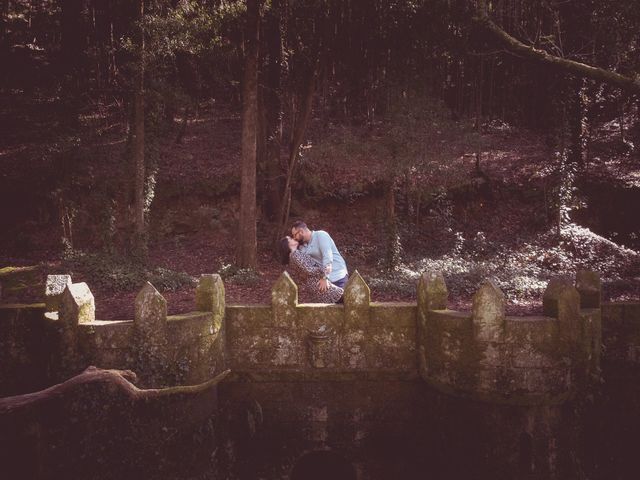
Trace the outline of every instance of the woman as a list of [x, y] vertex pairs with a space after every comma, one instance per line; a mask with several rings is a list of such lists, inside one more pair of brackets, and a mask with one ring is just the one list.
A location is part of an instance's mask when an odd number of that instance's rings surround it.
[[315, 303], [341, 303], [344, 291], [343, 289], [333, 284], [327, 279], [328, 288], [324, 291], [319, 290], [319, 280], [326, 278], [323, 267], [314, 259], [310, 256], [298, 250], [299, 242], [288, 236], [281, 239], [278, 243], [278, 251], [281, 262], [285, 265], [289, 265], [289, 271], [297, 285], [303, 288], [311, 297]]

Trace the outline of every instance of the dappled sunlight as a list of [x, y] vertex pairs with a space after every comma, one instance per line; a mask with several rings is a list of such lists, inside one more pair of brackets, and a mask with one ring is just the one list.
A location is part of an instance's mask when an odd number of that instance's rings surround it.
[[473, 241], [466, 241], [459, 232], [450, 252], [435, 258], [423, 258], [412, 262], [404, 263], [392, 272], [370, 274], [367, 279], [374, 291], [380, 290], [386, 293], [405, 294], [415, 288], [415, 283], [421, 272], [436, 271], [443, 273], [453, 303], [468, 303], [482, 281], [489, 278], [506, 294], [509, 304], [517, 307], [534, 308], [538, 305], [549, 280], [558, 276], [574, 277], [577, 270], [586, 269], [597, 271], [601, 276], [605, 290], [609, 288], [611, 298], [634, 298], [640, 289], [640, 254], [636, 251], [625, 247], [594, 233], [589, 229], [572, 223], [565, 226], [559, 241], [554, 228], [533, 241], [523, 243], [515, 248], [502, 245], [491, 244], [485, 238], [482, 250], [492, 252], [487, 254], [480, 253]]

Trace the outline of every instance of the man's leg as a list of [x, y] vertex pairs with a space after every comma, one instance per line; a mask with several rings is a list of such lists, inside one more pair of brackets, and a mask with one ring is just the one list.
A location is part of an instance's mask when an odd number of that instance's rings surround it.
[[349, 277], [348, 273], [347, 275], [346, 275], [342, 278], [332, 283], [337, 286], [344, 289]]

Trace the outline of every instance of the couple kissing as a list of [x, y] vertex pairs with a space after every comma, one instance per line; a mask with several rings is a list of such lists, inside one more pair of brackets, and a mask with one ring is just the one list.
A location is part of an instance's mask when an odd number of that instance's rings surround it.
[[310, 230], [304, 221], [297, 221], [292, 224], [290, 236], [283, 237], [278, 243], [278, 252], [281, 263], [288, 266], [288, 271], [298, 286], [302, 288], [305, 293], [313, 303], [342, 303], [345, 285], [349, 277], [346, 264], [330, 235], [322, 230]]

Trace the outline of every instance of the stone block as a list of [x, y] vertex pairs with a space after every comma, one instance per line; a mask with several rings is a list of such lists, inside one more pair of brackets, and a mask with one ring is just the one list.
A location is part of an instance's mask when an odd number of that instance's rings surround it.
[[504, 336], [505, 318], [505, 296], [492, 280], [487, 280], [482, 283], [480, 287], [473, 297], [472, 319], [474, 328], [474, 335], [478, 340], [491, 342], [500, 340]]
[[272, 288], [272, 320], [276, 326], [292, 326], [296, 324], [296, 309], [298, 302], [298, 290], [297, 286], [286, 270], [281, 275]]
[[557, 316], [560, 327], [560, 330], [564, 337], [571, 341], [576, 341], [581, 333], [580, 297], [578, 291], [572, 286], [563, 286], [558, 290], [557, 297]]
[[297, 318], [299, 328], [310, 331], [317, 330], [321, 328], [329, 328], [335, 330], [341, 329], [344, 321], [344, 307], [340, 305], [310, 304], [302, 304], [297, 307]]
[[159, 293], [151, 283], [146, 282], [146, 284], [137, 295], [135, 302], [135, 313], [134, 326], [138, 336], [138, 340], [150, 344], [163, 343], [166, 331], [167, 311], [167, 303], [163, 296]]
[[370, 289], [359, 273], [356, 270], [350, 277], [345, 287], [344, 300], [345, 307], [351, 308], [364, 307], [369, 307], [370, 303]]
[[225, 304], [225, 291], [223, 282], [219, 274], [202, 274], [199, 279], [198, 285], [196, 289], [196, 310], [212, 312], [217, 316], [221, 317], [224, 316]]
[[198, 342], [200, 338], [215, 336], [220, 331], [221, 325], [220, 321], [215, 321], [213, 313], [205, 313], [200, 311], [179, 315], [167, 316], [167, 334], [171, 344], [183, 345], [192, 344]]
[[506, 345], [502, 343], [488, 342], [479, 342], [478, 347], [482, 353], [482, 357], [479, 363], [484, 367], [496, 367], [505, 365], [506, 361]]
[[59, 307], [59, 318], [64, 324], [73, 326], [82, 323], [87, 323], [95, 321], [95, 307], [94, 298], [89, 288], [85, 282], [67, 285], [63, 292]]
[[543, 312], [545, 316], [558, 318], [558, 295], [563, 288], [572, 286], [572, 280], [565, 276], [561, 276], [551, 279], [549, 282], [543, 296]]
[[448, 290], [443, 276], [441, 272], [424, 272], [419, 279], [417, 289], [417, 294], [418, 308], [425, 311], [432, 310], [442, 310], [447, 308], [448, 294]]
[[333, 367], [337, 364], [336, 339], [335, 332], [331, 329], [322, 324], [320, 327], [309, 330], [305, 340], [307, 352], [307, 358], [310, 365], [314, 368], [322, 368]]
[[576, 279], [576, 288], [580, 295], [580, 302], [581, 308], [600, 308], [601, 304], [602, 290], [602, 286], [600, 277], [598, 273], [591, 271], [581, 270], [577, 272]]
[[557, 320], [554, 318], [543, 316], [527, 316], [525, 317], [507, 317], [505, 324], [505, 342], [514, 345], [531, 345], [538, 348], [542, 348], [543, 346], [555, 343], [558, 337], [559, 327]]
[[409, 303], [374, 303], [371, 304], [370, 315], [370, 322], [372, 326], [387, 329], [405, 329], [407, 328], [416, 330], [416, 305]]
[[72, 284], [71, 277], [70, 275], [48, 275], [46, 280], [45, 291], [45, 303], [47, 312], [58, 311], [64, 290], [67, 286]]
[[82, 324], [79, 326], [78, 333], [80, 341], [90, 349], [96, 348], [117, 349], [128, 348], [131, 344], [133, 328], [133, 322], [129, 321], [96, 321], [89, 324]]
[[346, 324], [353, 328], [364, 328], [368, 323], [369, 319], [370, 297], [370, 289], [364, 280], [356, 270], [350, 277], [345, 287], [344, 298], [344, 304], [345, 320]]
[[362, 369], [366, 368], [366, 347], [367, 339], [364, 330], [348, 330], [339, 338], [340, 362], [340, 367], [348, 369]]
[[511, 358], [512, 366], [519, 368], [545, 368], [554, 366], [558, 361], [546, 354], [533, 348], [529, 345], [523, 344], [513, 344], [511, 350]]
[[379, 369], [400, 370], [416, 370], [416, 345], [414, 331], [391, 329], [387, 330], [377, 329], [369, 332], [370, 341], [367, 356], [369, 368]]

